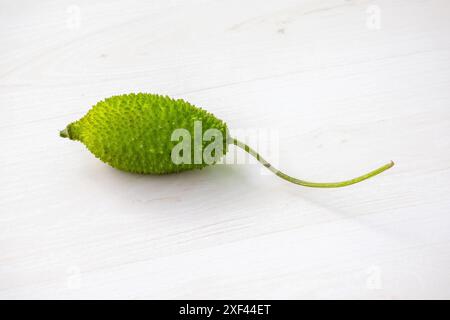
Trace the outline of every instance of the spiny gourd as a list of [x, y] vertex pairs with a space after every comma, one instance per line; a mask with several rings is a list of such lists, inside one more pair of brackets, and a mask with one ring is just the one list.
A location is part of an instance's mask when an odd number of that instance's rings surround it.
[[[241, 148], [253, 156], [266, 167], [279, 177], [295, 184], [311, 187], [331, 188], [347, 186], [364, 180], [376, 175], [388, 169], [394, 165], [393, 161], [373, 171], [359, 177], [346, 181], [330, 183], [318, 183], [301, 180], [291, 177], [278, 170], [265, 160], [254, 150], [237, 139], [230, 137], [225, 123], [210, 113], [181, 99], [176, 100], [169, 97], [155, 94], [138, 93], [113, 96], [99, 102], [84, 116], [80, 120], [70, 123], [64, 130], [60, 131], [60, 136], [81, 142], [99, 159], [115, 168], [130, 172], [145, 174], [165, 174], [194, 169], [200, 169], [217, 161], [227, 152], [229, 144], [233, 144]], [[211, 129], [220, 134], [214, 137], [222, 140], [214, 142], [221, 147], [212, 152], [213, 161], [207, 161], [200, 156], [199, 162], [197, 151], [207, 147], [210, 142], [203, 139], [194, 141], [197, 135], [195, 126], [200, 122], [202, 131], [206, 132]], [[190, 161], [173, 161], [173, 151], [180, 142], [173, 138], [173, 134], [178, 128], [189, 134], [190, 142], [195, 147], [182, 150], [181, 154], [187, 150], [191, 154], [185, 154]]]

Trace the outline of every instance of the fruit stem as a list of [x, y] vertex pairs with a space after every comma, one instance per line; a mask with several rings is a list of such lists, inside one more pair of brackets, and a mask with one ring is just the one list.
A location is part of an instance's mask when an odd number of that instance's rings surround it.
[[257, 153], [257, 152], [250, 147], [244, 143], [234, 138], [231, 138], [232, 143], [237, 146], [241, 148], [257, 159], [263, 165], [279, 177], [292, 183], [308, 187], [321, 188], [336, 188], [343, 187], [358, 183], [364, 180], [368, 179], [377, 175], [385, 171], [390, 168], [394, 165], [393, 161], [381, 167], [361, 176], [349, 180], [338, 182], [324, 183], [310, 182], [302, 180], [297, 179], [286, 174], [280, 171], [274, 167]]

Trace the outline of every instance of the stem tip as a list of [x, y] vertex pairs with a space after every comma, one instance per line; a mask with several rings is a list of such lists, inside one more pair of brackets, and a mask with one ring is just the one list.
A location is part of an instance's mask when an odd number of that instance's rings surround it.
[[60, 136], [60, 137], [65, 138], [69, 138], [69, 134], [67, 128], [64, 129], [59, 132]]

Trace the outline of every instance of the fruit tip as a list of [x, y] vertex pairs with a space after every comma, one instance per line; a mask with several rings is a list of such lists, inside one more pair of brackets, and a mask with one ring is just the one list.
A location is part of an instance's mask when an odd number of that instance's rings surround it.
[[67, 128], [64, 129], [59, 132], [60, 136], [60, 137], [65, 138], [69, 138], [69, 136]]

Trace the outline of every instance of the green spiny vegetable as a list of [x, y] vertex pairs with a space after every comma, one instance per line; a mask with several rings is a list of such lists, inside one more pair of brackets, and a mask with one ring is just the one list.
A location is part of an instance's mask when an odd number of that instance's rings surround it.
[[[227, 151], [229, 144], [233, 144], [241, 148], [253, 156], [266, 167], [279, 177], [295, 184], [311, 187], [330, 188], [347, 186], [364, 180], [374, 176], [388, 169], [394, 165], [393, 161], [362, 176], [346, 181], [331, 183], [317, 183], [300, 180], [289, 176], [277, 170], [249, 146], [229, 136], [226, 124], [211, 114], [180, 99], [176, 100], [165, 96], [140, 93], [114, 96], [99, 102], [81, 119], [70, 124], [60, 132], [60, 136], [82, 142], [96, 157], [115, 168], [130, 172], [146, 174], [163, 174], [202, 168], [219, 160]], [[203, 131], [215, 130], [214, 141], [216, 149], [211, 152], [212, 160], [208, 161], [202, 157], [201, 150], [208, 148], [209, 141], [199, 140], [196, 126], [199, 122]], [[178, 136], [174, 138], [173, 133], [180, 129], [189, 137], [189, 144], [195, 147], [181, 150], [179, 155], [186, 159], [195, 161], [174, 161], [173, 153], [179, 143]]]

